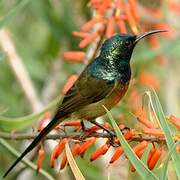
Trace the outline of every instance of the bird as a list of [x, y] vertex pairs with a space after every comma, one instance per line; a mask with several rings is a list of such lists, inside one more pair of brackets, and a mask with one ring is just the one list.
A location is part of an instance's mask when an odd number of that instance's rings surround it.
[[12, 164], [3, 176], [4, 179], [20, 161], [32, 150], [37, 146], [50, 131], [60, 123], [68, 118], [74, 118], [82, 120], [87, 120], [93, 123], [96, 123], [95, 119], [107, 113], [104, 106], [109, 110], [113, 108], [122, 98], [125, 94], [128, 88], [131, 77], [131, 71], [130, 60], [134, 49], [136, 45], [139, 41], [145, 37], [153, 34], [162, 32], [166, 32], [168, 30], [153, 30], [151, 31], [142, 33], [138, 35], [124, 34], [117, 34], [108, 39], [104, 41], [101, 47], [99, 55], [92, 61], [88, 64], [79, 76], [72, 87], [68, 91], [65, 95], [54, 116], [47, 126], [41, 131], [24, 151]]

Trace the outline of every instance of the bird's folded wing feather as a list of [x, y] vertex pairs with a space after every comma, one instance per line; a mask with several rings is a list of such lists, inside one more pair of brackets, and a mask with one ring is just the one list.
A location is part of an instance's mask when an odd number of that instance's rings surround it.
[[67, 93], [64, 98], [62, 103], [59, 107], [57, 113], [57, 114], [62, 112], [66, 114], [69, 114], [83, 107], [84, 106], [97, 102], [108, 96], [114, 88], [116, 83], [113, 81], [109, 81], [101, 79], [95, 78], [97, 77], [92, 77], [90, 74], [85, 71], [80, 75], [80, 77], [79, 78], [72, 87]]

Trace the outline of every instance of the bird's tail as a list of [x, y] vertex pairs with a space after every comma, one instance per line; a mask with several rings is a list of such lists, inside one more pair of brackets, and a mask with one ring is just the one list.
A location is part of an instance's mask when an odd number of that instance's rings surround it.
[[22, 160], [24, 156], [30, 152], [36, 145], [38, 145], [41, 140], [56, 126], [61, 122], [63, 121], [63, 117], [66, 115], [63, 113], [58, 113], [58, 114], [54, 116], [54, 117], [49, 123], [39, 134], [32, 142], [24, 151], [14, 162], [5, 173], [3, 176], [4, 179], [16, 165]]

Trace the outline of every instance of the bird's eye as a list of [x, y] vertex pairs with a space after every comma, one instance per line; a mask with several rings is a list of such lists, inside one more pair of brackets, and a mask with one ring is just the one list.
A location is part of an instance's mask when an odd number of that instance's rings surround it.
[[126, 47], [130, 47], [132, 44], [132, 42], [128, 40], [127, 39], [124, 43], [124, 44]]

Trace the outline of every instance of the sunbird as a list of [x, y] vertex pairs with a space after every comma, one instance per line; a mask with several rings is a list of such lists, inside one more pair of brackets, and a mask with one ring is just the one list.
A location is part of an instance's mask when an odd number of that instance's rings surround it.
[[50, 122], [15, 161], [4, 174], [3, 178], [5, 178], [9, 173], [23, 158], [29, 152], [40, 143], [40, 142], [51, 130], [64, 120], [68, 118], [74, 118], [82, 120], [87, 120], [93, 123], [96, 123], [95, 119], [107, 113], [106, 112], [103, 106], [104, 106], [109, 110], [115, 106], [121, 99], [125, 94], [128, 88], [131, 77], [131, 72], [130, 61], [134, 48], [139, 41], [145, 37], [153, 34], [162, 32], [166, 32], [166, 30], [155, 30], [147, 32], [138, 35], [122, 34], [118, 34], [104, 41], [101, 48], [99, 56], [97, 57], [87, 65], [74, 84], [68, 91], [64, 97], [62, 102], [59, 106], [54, 116]]

